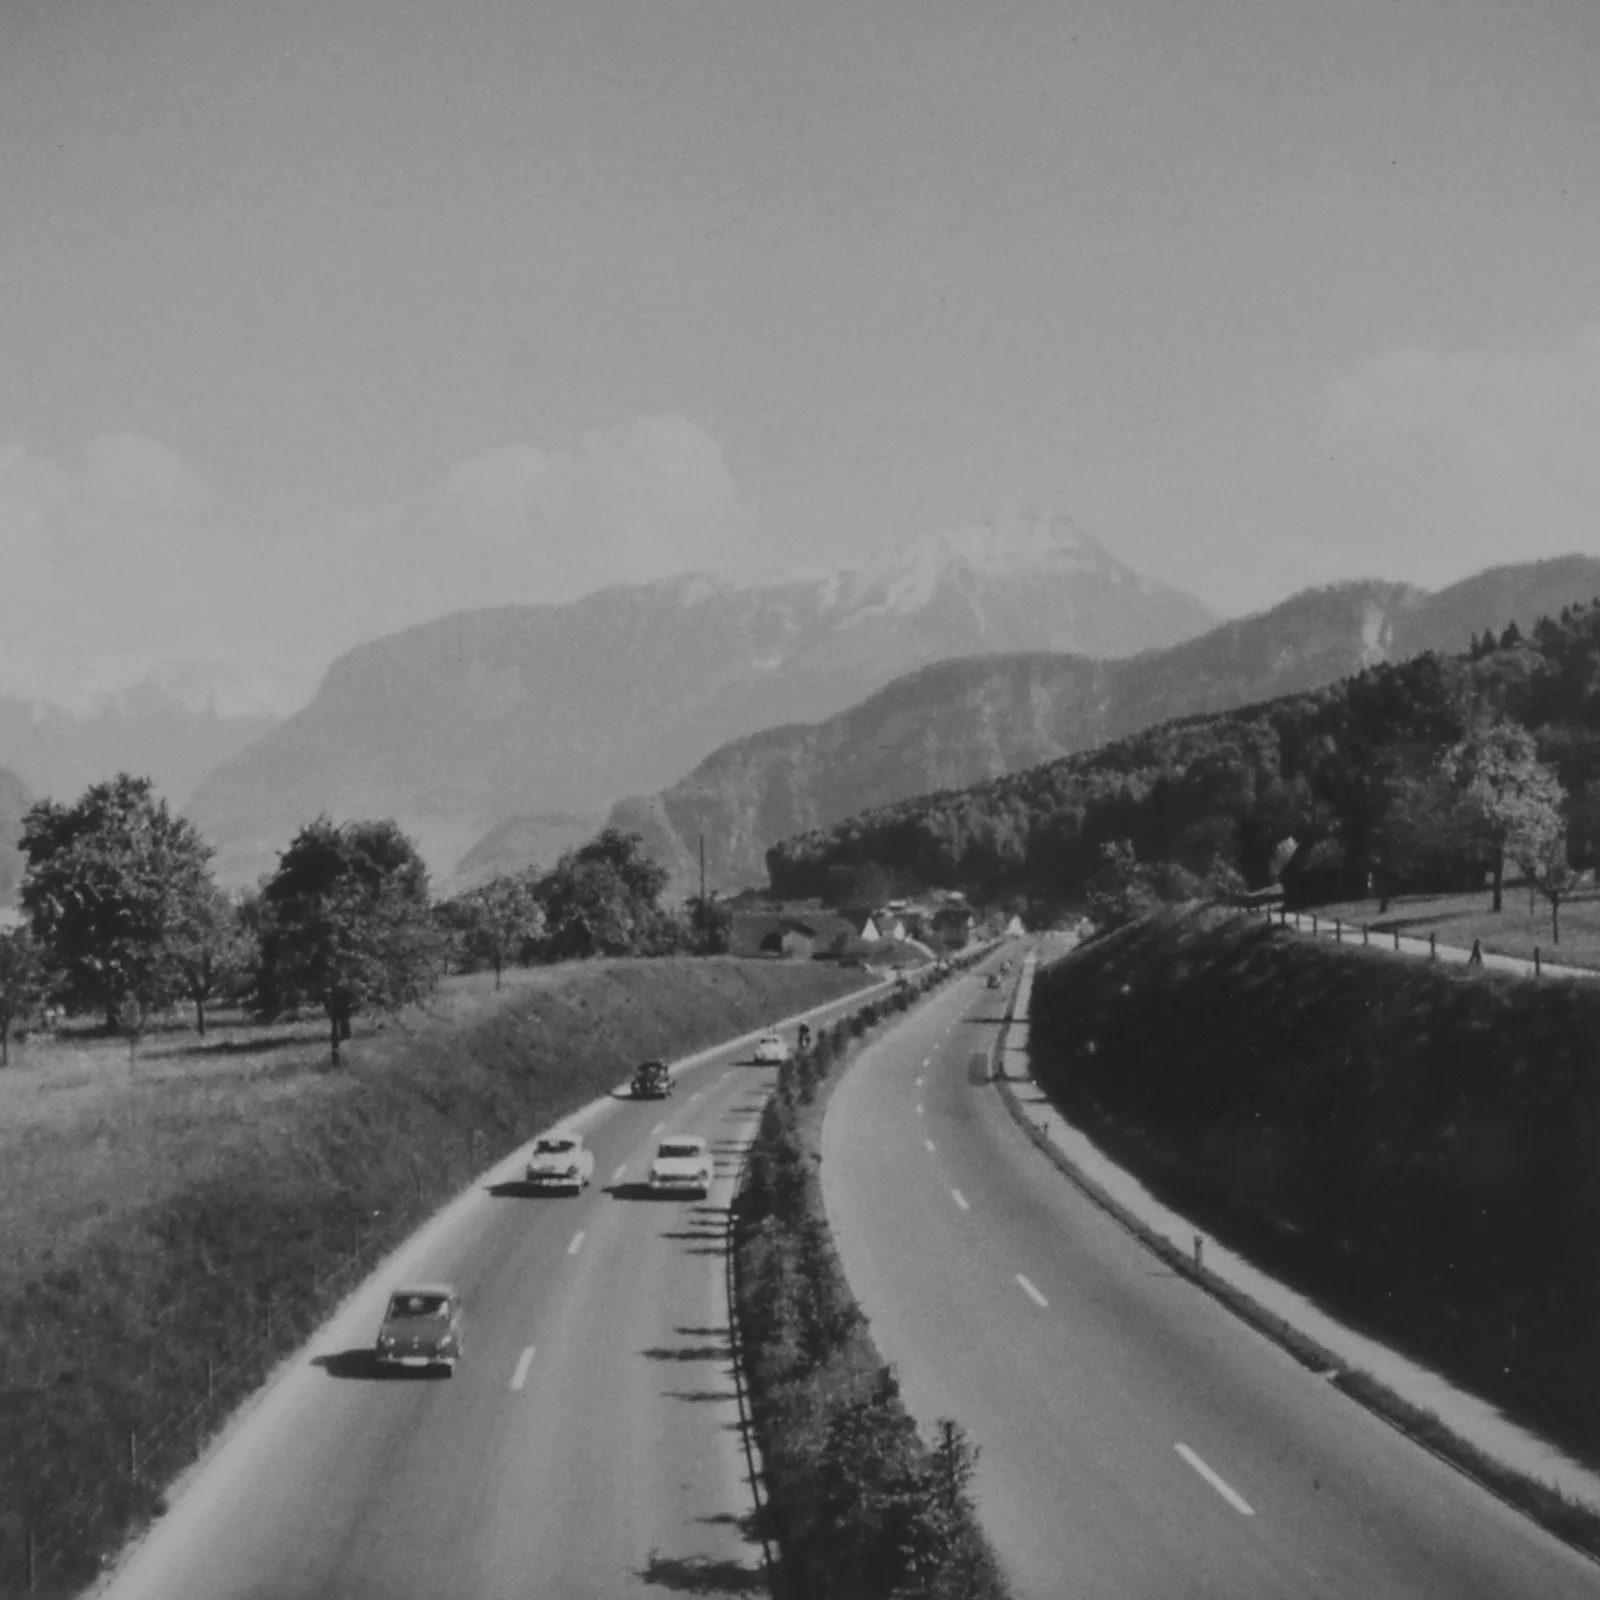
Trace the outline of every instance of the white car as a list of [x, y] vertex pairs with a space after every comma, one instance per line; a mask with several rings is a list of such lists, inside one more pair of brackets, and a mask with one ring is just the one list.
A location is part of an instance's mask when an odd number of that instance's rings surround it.
[[753, 1052], [753, 1060], [759, 1064], [780, 1064], [788, 1060], [790, 1054], [788, 1046], [780, 1034], [776, 1032], [770, 1032], [763, 1035], [758, 1039]]
[[663, 1140], [659, 1144], [649, 1172], [649, 1187], [653, 1192], [671, 1194], [693, 1194], [702, 1199], [708, 1196], [713, 1174], [713, 1162], [705, 1138], [680, 1136]]
[[577, 1194], [593, 1180], [594, 1154], [584, 1146], [582, 1136], [575, 1133], [552, 1133], [536, 1138], [531, 1150], [525, 1173], [525, 1182], [528, 1187], [540, 1190], [571, 1190]]

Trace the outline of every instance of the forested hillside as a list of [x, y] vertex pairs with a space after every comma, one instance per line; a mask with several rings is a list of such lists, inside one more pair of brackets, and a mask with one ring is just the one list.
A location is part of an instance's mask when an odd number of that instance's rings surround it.
[[901, 802], [789, 839], [767, 852], [773, 888], [784, 895], [842, 897], [868, 868], [910, 890], [931, 885], [960, 888], [981, 899], [1031, 898], [1054, 904], [1080, 896], [1122, 840], [1139, 862], [1162, 862], [1228, 884], [1265, 885], [1297, 847], [1301, 861], [1320, 843], [1343, 885], [1373, 883], [1380, 891], [1503, 865], [1508, 836], [1468, 826], [1447, 795], [1441, 764], [1446, 754], [1494, 728], [1506, 729], [1558, 778], [1562, 858], [1583, 867], [1600, 851], [1600, 602], [1540, 620], [1525, 640], [1514, 624], [1459, 656], [1426, 655], [1368, 669], [1335, 685], [1226, 713], [1181, 719], [1099, 748], [977, 786]]
[[23, 863], [18, 844], [20, 838], [23, 818], [31, 802], [27, 788], [15, 774], [4, 768], [0, 768], [0, 906], [8, 906], [13, 903], [21, 877]]

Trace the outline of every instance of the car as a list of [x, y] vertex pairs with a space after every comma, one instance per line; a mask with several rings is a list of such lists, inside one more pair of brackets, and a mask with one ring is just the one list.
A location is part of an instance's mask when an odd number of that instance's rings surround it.
[[753, 1059], [757, 1064], [780, 1064], [787, 1061], [790, 1053], [787, 1045], [780, 1034], [774, 1031], [763, 1034], [758, 1040], [754, 1048]]
[[463, 1310], [459, 1292], [450, 1284], [425, 1282], [398, 1286], [391, 1292], [375, 1345], [375, 1359], [381, 1368], [397, 1367], [444, 1370], [449, 1377], [463, 1355]]
[[662, 1140], [659, 1144], [649, 1172], [649, 1186], [652, 1192], [670, 1194], [693, 1194], [702, 1200], [708, 1196], [714, 1168], [707, 1141], [701, 1137], [679, 1136]]
[[578, 1194], [593, 1180], [594, 1153], [585, 1148], [581, 1134], [569, 1132], [553, 1132], [536, 1138], [531, 1149], [525, 1173], [526, 1186], [543, 1191], [569, 1189]]
[[663, 1098], [672, 1094], [673, 1080], [666, 1064], [659, 1060], [648, 1060], [640, 1063], [631, 1080], [630, 1092], [633, 1098]]

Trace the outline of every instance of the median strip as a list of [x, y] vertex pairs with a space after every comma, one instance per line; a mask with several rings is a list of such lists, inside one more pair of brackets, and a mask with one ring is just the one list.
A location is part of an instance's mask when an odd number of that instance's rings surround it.
[[1188, 1446], [1180, 1442], [1175, 1445], [1175, 1451], [1189, 1466], [1241, 1515], [1254, 1517], [1255, 1511], [1234, 1489]]
[[524, 1385], [535, 1354], [535, 1347], [531, 1345], [524, 1349], [519, 1358], [510, 1382], [510, 1388], [514, 1391], [520, 1391]]

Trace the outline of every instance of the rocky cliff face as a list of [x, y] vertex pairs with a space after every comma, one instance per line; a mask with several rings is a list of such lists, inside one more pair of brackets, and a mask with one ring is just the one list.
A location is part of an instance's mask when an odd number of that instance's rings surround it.
[[364, 645], [333, 664], [312, 704], [223, 766], [201, 785], [187, 811], [220, 848], [220, 872], [238, 881], [264, 869], [301, 824], [318, 814], [393, 816], [417, 838], [437, 878], [449, 877], [470, 847], [507, 818], [547, 813], [600, 814], [621, 795], [659, 788], [729, 741], [772, 726], [832, 716], [908, 671], [940, 659], [1015, 648], [1121, 655], [1191, 637], [1214, 620], [1196, 600], [1132, 573], [1067, 521], [1018, 519], [921, 539], [878, 561], [751, 586], [690, 577], [602, 591], [570, 604], [463, 613]]
[[1037, 653], [946, 662], [899, 679], [860, 704], [819, 723], [768, 730], [717, 750], [679, 782], [656, 794], [619, 803], [609, 822], [644, 833], [649, 847], [686, 885], [697, 868], [698, 838], [705, 836], [709, 882], [722, 889], [765, 881], [764, 851], [780, 839], [840, 821], [858, 812], [940, 789], [965, 787], [1036, 765], [1187, 715], [1223, 710], [1326, 685], [1372, 664], [1429, 650], [1460, 651], [1485, 627], [1499, 632], [1512, 619], [1526, 632], [1538, 618], [1600, 594], [1600, 562], [1582, 557], [1490, 571], [1434, 594], [1397, 584], [1359, 583], [1306, 591], [1257, 616], [1224, 624], [1195, 639], [1118, 662]]

